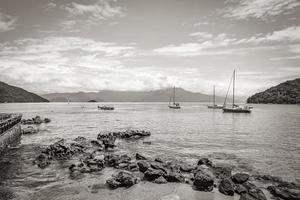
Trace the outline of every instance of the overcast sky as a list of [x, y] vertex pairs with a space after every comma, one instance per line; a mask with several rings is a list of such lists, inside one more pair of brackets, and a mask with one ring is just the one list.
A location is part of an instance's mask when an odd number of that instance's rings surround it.
[[97, 91], [106, 89], [119, 90], [150, 90], [163, 88], [175, 85], [194, 92], [211, 93], [214, 84], [218, 94], [225, 94], [233, 69], [237, 69], [237, 94], [247, 96], [289, 79], [300, 77], [300, 0], [160, 0], [21, 0], [0, 0], [0, 80], [13, 85], [19, 86], [30, 91], [39, 93], [89, 91]]

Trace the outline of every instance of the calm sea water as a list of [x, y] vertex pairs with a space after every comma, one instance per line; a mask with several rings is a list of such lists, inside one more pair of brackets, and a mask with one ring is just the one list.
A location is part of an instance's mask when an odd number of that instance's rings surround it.
[[115, 106], [115, 111], [101, 111], [96, 108], [99, 103], [27, 103], [25, 104], [0, 104], [0, 112], [23, 112], [23, 118], [30, 118], [37, 115], [50, 118], [52, 123], [39, 126], [41, 131], [34, 135], [23, 135], [20, 147], [10, 151], [2, 158], [2, 162], [8, 161], [7, 165], [2, 167], [2, 178], [4, 184], [11, 187], [16, 187], [21, 191], [28, 191], [28, 187], [32, 188], [31, 193], [38, 186], [43, 186], [47, 185], [66, 181], [66, 171], [57, 172], [56, 166], [52, 166], [48, 169], [41, 171], [31, 163], [37, 152], [36, 148], [40, 145], [46, 145], [54, 142], [60, 138], [73, 139], [80, 135], [94, 140], [99, 132], [115, 131], [129, 129], [142, 129], [151, 131], [152, 135], [146, 139], [151, 141], [152, 145], [146, 145], [141, 142], [119, 142], [119, 148], [130, 153], [140, 152], [149, 157], [159, 156], [163, 158], [175, 158], [189, 162], [194, 162], [201, 156], [209, 156], [214, 162], [227, 163], [236, 166], [236, 171], [243, 171], [281, 176], [285, 179], [293, 181], [300, 177], [300, 106], [294, 105], [255, 105], [252, 114], [232, 113], [224, 113], [220, 110], [207, 109], [206, 104], [196, 103], [182, 103], [182, 110], [170, 110], [165, 103], [107, 103]]

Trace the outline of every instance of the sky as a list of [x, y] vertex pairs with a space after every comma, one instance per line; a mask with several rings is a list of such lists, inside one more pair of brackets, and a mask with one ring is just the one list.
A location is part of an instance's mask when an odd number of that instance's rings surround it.
[[0, 81], [24, 88], [29, 91], [41, 94], [47, 93], [110, 90], [155, 90], [169, 87], [174, 85], [193, 92], [212, 93], [213, 84], [216, 86], [216, 94], [225, 95], [234, 68], [236, 72], [236, 94], [242, 96], [249, 96], [284, 81], [300, 77], [300, 0], [132, 0], [0, 0]]

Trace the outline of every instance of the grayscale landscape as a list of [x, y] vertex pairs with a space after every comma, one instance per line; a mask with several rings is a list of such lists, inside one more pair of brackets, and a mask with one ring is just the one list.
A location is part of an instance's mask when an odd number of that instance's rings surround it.
[[300, 200], [300, 10], [300, 0], [83, 0], [0, 0], [0, 200], [206, 200]]

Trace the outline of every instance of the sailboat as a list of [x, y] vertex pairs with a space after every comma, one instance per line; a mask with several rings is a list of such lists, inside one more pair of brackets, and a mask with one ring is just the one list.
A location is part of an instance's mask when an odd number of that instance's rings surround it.
[[180, 107], [181, 109], [180, 104], [175, 102], [175, 87], [174, 85], [173, 91], [172, 95], [171, 93], [169, 104], [168, 107], [172, 109], [180, 109]]
[[[247, 106], [242, 106], [236, 105], [234, 101], [235, 101], [235, 71], [234, 69], [232, 78], [231, 80], [229, 86], [224, 103], [223, 110], [224, 112], [239, 113], [251, 113], [251, 107]], [[232, 103], [232, 107], [226, 107], [226, 102], [228, 93], [231, 85], [231, 81], [233, 82], [233, 94]]]
[[213, 86], [213, 105], [208, 105], [207, 107], [211, 109], [222, 109], [223, 107], [223, 105], [217, 105], [215, 102], [215, 86]]

